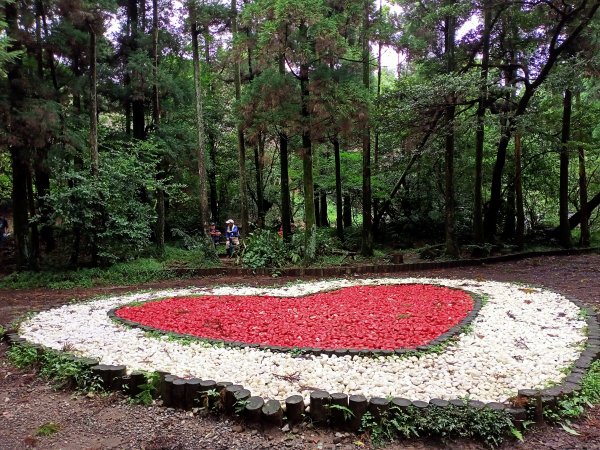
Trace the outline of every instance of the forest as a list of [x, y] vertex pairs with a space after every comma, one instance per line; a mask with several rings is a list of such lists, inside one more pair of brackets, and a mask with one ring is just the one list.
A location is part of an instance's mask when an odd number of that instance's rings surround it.
[[450, 259], [504, 247], [518, 250], [530, 245], [589, 246], [598, 240], [600, 192], [600, 1], [505, 0], [392, 0], [181, 0], [0, 0], [0, 213], [8, 216], [16, 270], [36, 270], [50, 266], [104, 266], [149, 255], [160, 257], [176, 248], [201, 249], [205, 259], [213, 258], [206, 234], [211, 222], [222, 228], [230, 217], [239, 225], [245, 248], [241, 261], [250, 267], [314, 262], [328, 252], [349, 251], [368, 258], [386, 251], [431, 246]]

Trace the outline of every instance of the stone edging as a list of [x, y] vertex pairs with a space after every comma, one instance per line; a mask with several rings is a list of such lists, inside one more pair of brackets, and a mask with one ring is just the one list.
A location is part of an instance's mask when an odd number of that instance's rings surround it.
[[[454, 289], [468, 294], [473, 299], [473, 308], [460, 322], [426, 344], [418, 346], [414, 349], [408, 348], [400, 348], [392, 350], [341, 348], [337, 349], [327, 348], [293, 347], [252, 344], [241, 342], [207, 338], [189, 334], [184, 334], [163, 330], [118, 317], [116, 311], [128, 305], [123, 305], [110, 309], [107, 314], [109, 318], [128, 327], [137, 328], [147, 332], [156, 332], [178, 338], [192, 339], [212, 344], [222, 345], [233, 348], [255, 348], [280, 353], [289, 353], [305, 355], [334, 355], [340, 357], [347, 356], [389, 356], [393, 355], [402, 356], [409, 354], [426, 352], [441, 344], [448, 342], [462, 332], [463, 328], [471, 324], [483, 307], [482, 296], [472, 292], [456, 288], [444, 286], [449, 289]], [[292, 298], [303, 298], [300, 296]]]
[[[448, 400], [432, 399], [427, 402], [396, 397], [391, 399], [375, 397], [369, 399], [362, 395], [350, 395], [319, 390], [311, 392], [308, 411], [301, 395], [293, 395], [285, 399], [284, 404], [279, 401], [251, 395], [250, 391], [233, 382], [182, 378], [159, 371], [160, 379], [159, 394], [164, 406], [187, 409], [197, 405], [211, 408], [219, 405], [226, 414], [238, 414], [250, 423], [260, 423], [266, 426], [282, 426], [285, 421], [292, 424], [302, 422], [307, 414], [313, 422], [358, 431], [364, 414], [370, 412], [377, 421], [392, 407], [406, 412], [410, 408], [421, 410], [428, 408], [447, 408], [466, 407], [478, 409], [487, 408], [495, 411], [508, 413], [516, 426], [522, 427], [524, 421], [531, 419], [542, 422], [544, 408], [556, 406], [557, 402], [581, 390], [584, 376], [592, 363], [600, 357], [600, 328], [596, 316], [580, 302], [570, 300], [587, 313], [588, 339], [585, 349], [575, 363], [570, 374], [558, 386], [542, 389], [523, 389], [518, 391], [518, 395], [509, 402], [504, 403], [457, 399]], [[69, 355], [73, 360], [87, 367], [98, 376], [103, 387], [108, 390], [121, 391], [133, 396], [140, 392], [140, 386], [146, 383], [144, 374], [140, 372], [127, 373], [126, 366], [103, 365], [97, 360]], [[6, 333], [4, 337], [10, 345], [28, 345], [27, 341], [16, 333]], [[48, 350], [42, 346], [34, 344], [39, 353]], [[349, 418], [344, 412], [345, 408], [352, 412]], [[335, 404], [339, 408], [330, 408]]]
[[345, 266], [318, 268], [313, 267], [305, 268], [264, 268], [254, 269], [239, 267], [200, 268], [194, 269], [179, 268], [174, 270], [178, 276], [196, 276], [200, 277], [225, 275], [236, 276], [276, 275], [283, 277], [295, 277], [299, 276], [310, 277], [333, 277], [360, 274], [381, 273], [399, 273], [448, 268], [477, 266], [487, 264], [514, 261], [543, 256], [562, 256], [584, 254], [600, 252], [600, 246], [574, 249], [562, 249], [516, 253], [482, 258], [474, 258], [459, 260], [416, 263], [388, 264], [372, 264], [356, 266]]

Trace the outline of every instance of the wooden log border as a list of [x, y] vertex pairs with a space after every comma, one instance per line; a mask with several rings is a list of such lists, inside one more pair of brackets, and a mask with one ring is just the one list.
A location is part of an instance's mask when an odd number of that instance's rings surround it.
[[[300, 395], [293, 395], [282, 401], [253, 396], [250, 391], [239, 385], [226, 381], [203, 380], [183, 378], [159, 371], [160, 380], [156, 398], [162, 399], [163, 406], [189, 410], [194, 405], [218, 410], [230, 415], [236, 415], [251, 423], [265, 426], [281, 426], [286, 422], [293, 425], [309, 417], [322, 426], [359, 431], [362, 417], [368, 412], [375, 416], [383, 415], [388, 408], [396, 408], [404, 412], [410, 408], [422, 410], [429, 408], [443, 409], [460, 407], [479, 409], [485, 408], [509, 414], [515, 426], [522, 427], [526, 420], [543, 421], [543, 408], [556, 406], [557, 402], [581, 391], [584, 375], [593, 362], [600, 358], [600, 325], [594, 312], [578, 301], [570, 300], [581, 308], [582, 312], [587, 315], [588, 337], [585, 348], [573, 365], [572, 371], [558, 385], [542, 389], [521, 389], [512, 401], [484, 403], [476, 400], [454, 399], [448, 400], [432, 399], [428, 402], [397, 397], [386, 399], [374, 397], [369, 399], [361, 395], [349, 395], [318, 390], [311, 392], [310, 411]], [[134, 395], [147, 380], [137, 371], [128, 372], [124, 365], [102, 365], [95, 359], [64, 353], [67, 357], [84, 365], [99, 376], [103, 388], [109, 391], [120, 391], [126, 395]], [[37, 344], [30, 344], [15, 331], [6, 331], [2, 337], [10, 346], [26, 345], [36, 348], [39, 356], [45, 351], [55, 351]], [[330, 404], [347, 406], [351, 414], [345, 415], [326, 407]]]
[[[495, 411], [504, 411], [509, 414], [514, 424], [521, 427], [526, 420], [543, 421], [543, 408], [554, 405], [559, 401], [581, 390], [584, 376], [592, 363], [600, 358], [600, 326], [593, 310], [577, 300], [569, 300], [578, 306], [587, 317], [588, 337], [585, 348], [573, 365], [572, 371], [558, 385], [542, 389], [521, 389], [511, 402], [492, 402], [486, 403], [461, 399], [453, 399], [449, 400], [433, 399], [427, 402], [396, 397], [391, 399], [386, 405], [378, 405], [382, 401], [375, 398], [369, 399], [361, 395], [349, 395], [349, 408], [354, 414], [344, 418], [335, 413], [335, 422], [330, 425], [357, 431], [362, 417], [369, 410], [375, 412], [381, 407], [392, 407], [404, 410], [411, 408], [488, 408]], [[189, 381], [174, 375], [159, 371], [160, 379], [158, 394], [165, 406], [189, 407], [190, 401], [202, 403], [202, 398], [207, 406], [218, 407], [220, 397], [221, 409], [227, 393], [244, 391], [245, 408], [240, 404], [241, 416], [250, 422], [258, 422], [265, 426], [280, 426], [283, 422], [283, 412], [289, 408], [288, 422], [293, 424], [311, 415], [303, 401], [299, 401], [298, 394], [285, 399], [283, 403], [277, 400], [268, 400], [255, 396], [241, 386], [227, 389], [234, 384], [228, 381], [216, 382], [212, 380]], [[123, 366], [103, 365], [93, 358], [82, 358], [72, 355], [72, 359], [88, 367], [94, 372], [101, 372], [104, 389], [127, 392], [136, 391], [142, 379], [135, 372], [123, 371]], [[477, 260], [476, 264], [522, 259], [526, 257], [589, 253], [599, 249], [580, 249], [566, 251], [530, 252], [526, 254], [508, 255]], [[37, 349], [39, 355], [45, 351], [55, 351], [36, 344], [31, 344], [14, 330], [6, 330], [1, 337], [10, 345], [26, 345]], [[418, 263], [419, 269], [428, 270], [433, 268], [465, 266], [467, 261], [450, 261], [453, 265], [446, 263]], [[331, 394], [321, 390], [318, 396], [330, 399], [337, 398], [340, 394]], [[186, 393], [191, 392], [186, 386], [193, 385], [193, 398], [185, 397]], [[174, 387], [183, 385], [183, 397], [180, 401], [181, 389], [175, 388], [179, 392], [174, 393]]]
[[[366, 356], [371, 357], [396, 355], [397, 356], [411, 356], [434, 351], [440, 345], [448, 343], [470, 325], [480, 312], [483, 305], [483, 297], [479, 295], [462, 289], [433, 284], [431, 286], [440, 286], [466, 293], [473, 299], [473, 308], [460, 322], [427, 343], [413, 348], [399, 348], [392, 350], [365, 348], [322, 348], [278, 346], [208, 338], [190, 334], [185, 334], [163, 330], [121, 318], [115, 312], [127, 305], [124, 305], [109, 310], [107, 314], [109, 318], [128, 327], [137, 328], [147, 332], [154, 332], [180, 339], [192, 339], [214, 345], [220, 345], [232, 348], [255, 348], [270, 351], [274, 353], [288, 353], [299, 356], [306, 355], [334, 355], [340, 357], [348, 355], [353, 356]], [[388, 286], [401, 286], [398, 284], [391, 284]], [[301, 299], [301, 297], [290, 297]]]

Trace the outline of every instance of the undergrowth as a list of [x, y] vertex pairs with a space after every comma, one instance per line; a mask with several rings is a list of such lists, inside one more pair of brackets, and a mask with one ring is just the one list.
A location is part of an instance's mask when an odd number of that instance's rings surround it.
[[406, 409], [391, 407], [378, 421], [369, 411], [364, 415], [361, 422], [361, 429], [369, 434], [372, 444], [377, 447], [398, 437], [403, 438], [430, 437], [446, 439], [447, 438], [463, 438], [480, 440], [490, 446], [496, 446], [503, 442], [506, 437], [512, 434], [516, 436], [518, 432], [513, 424], [510, 415], [504, 411], [495, 411], [488, 408], [477, 409], [466, 406], [466, 401], [464, 406], [449, 405], [443, 408], [432, 406], [422, 409], [411, 406]]
[[0, 288], [19, 289], [42, 287], [53, 289], [90, 288], [96, 286], [119, 285], [133, 285], [159, 280], [177, 278], [177, 269], [189, 269], [211, 267], [215, 267], [218, 263], [215, 258], [208, 258], [203, 249], [185, 249], [167, 246], [162, 257], [147, 257], [125, 262], [117, 263], [108, 267], [102, 267], [71, 269], [16, 272], [0, 279]]
[[7, 352], [7, 357], [12, 364], [21, 369], [30, 368], [36, 368], [42, 378], [53, 382], [57, 388], [75, 388], [86, 391], [101, 391], [100, 380], [94, 375], [89, 367], [82, 363], [73, 359], [67, 354], [45, 349], [43, 350], [30, 345], [24, 344], [10, 347]]

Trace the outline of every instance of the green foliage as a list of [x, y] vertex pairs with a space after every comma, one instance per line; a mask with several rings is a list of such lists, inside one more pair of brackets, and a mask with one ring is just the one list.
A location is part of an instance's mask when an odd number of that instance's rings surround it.
[[45, 437], [50, 436], [56, 433], [61, 429], [60, 424], [53, 422], [48, 422], [39, 426], [36, 431], [36, 436], [38, 436]]
[[11, 346], [7, 351], [7, 357], [10, 362], [18, 368], [23, 369], [31, 367], [37, 362], [38, 358], [38, 352], [34, 347], [26, 345], [19, 345], [17, 346]]
[[96, 376], [93, 375], [89, 367], [74, 359], [69, 354], [46, 349], [39, 349], [27, 344], [23, 345], [12, 346], [7, 352], [7, 356], [10, 362], [19, 368], [25, 368], [36, 367], [41, 377], [53, 381], [58, 388], [73, 386], [86, 391], [96, 391], [100, 390], [100, 383]]
[[[242, 254], [242, 263], [246, 266], [252, 268], [277, 268], [288, 265], [298, 265], [306, 255], [304, 233], [298, 231], [292, 235], [292, 241], [287, 245], [277, 233], [267, 230], [256, 230], [247, 239]], [[316, 229], [314, 241], [311, 245], [315, 256], [312, 264], [317, 264], [321, 261], [326, 261], [331, 257], [332, 253], [340, 250], [341, 244], [335, 235], [333, 229]]]
[[209, 246], [190, 250], [186, 250], [178, 247], [167, 246], [164, 254], [160, 259], [148, 257], [114, 264], [106, 268], [81, 268], [73, 270], [52, 270], [33, 272], [17, 272], [0, 279], [0, 287], [12, 289], [23, 289], [39, 287], [44, 287], [52, 289], [73, 289], [71, 288], [115, 285], [133, 285], [145, 283], [157, 280], [171, 279], [177, 277], [176, 268], [186, 268], [190, 269], [206, 267], [214, 267], [218, 262], [214, 255], [214, 251]]
[[249, 234], [243, 249], [241, 258], [244, 265], [250, 268], [279, 267], [284, 266], [287, 259], [285, 245], [282, 239], [277, 233], [267, 230], [258, 230]]
[[580, 417], [583, 413], [586, 407], [592, 407], [600, 402], [600, 361], [596, 361], [592, 363], [583, 380], [581, 390], [569, 397], [559, 401], [556, 409], [548, 409], [544, 411], [545, 416], [550, 420], [559, 423], [563, 423], [569, 426], [571, 421]]
[[148, 143], [135, 146], [121, 143], [114, 143], [110, 150], [100, 152], [100, 174], [97, 178], [83, 172], [74, 170], [61, 161], [56, 168], [56, 186], [45, 199], [53, 210], [53, 221], [60, 221], [62, 228], [71, 232], [79, 230], [92, 251], [96, 251], [103, 262], [113, 262], [133, 259], [148, 247], [155, 218], [153, 206], [143, 198], [157, 188], [156, 175], [156, 160], [143, 152], [148, 150]]
[[361, 420], [362, 430], [369, 433], [373, 445], [378, 446], [399, 436], [405, 438], [422, 437], [427, 436], [441, 438], [469, 438], [481, 440], [491, 446], [498, 446], [514, 429], [509, 413], [494, 411], [488, 408], [478, 409], [468, 407], [465, 401], [465, 406], [459, 406], [451, 405], [445, 408], [431, 407], [420, 409], [411, 406], [405, 410], [393, 406], [379, 421], [370, 413], [366, 413]]
[[138, 386], [139, 390], [140, 390], [133, 399], [134, 403], [146, 405], [151, 405], [158, 391], [160, 383], [160, 376], [158, 372], [145, 372], [146, 383]]

